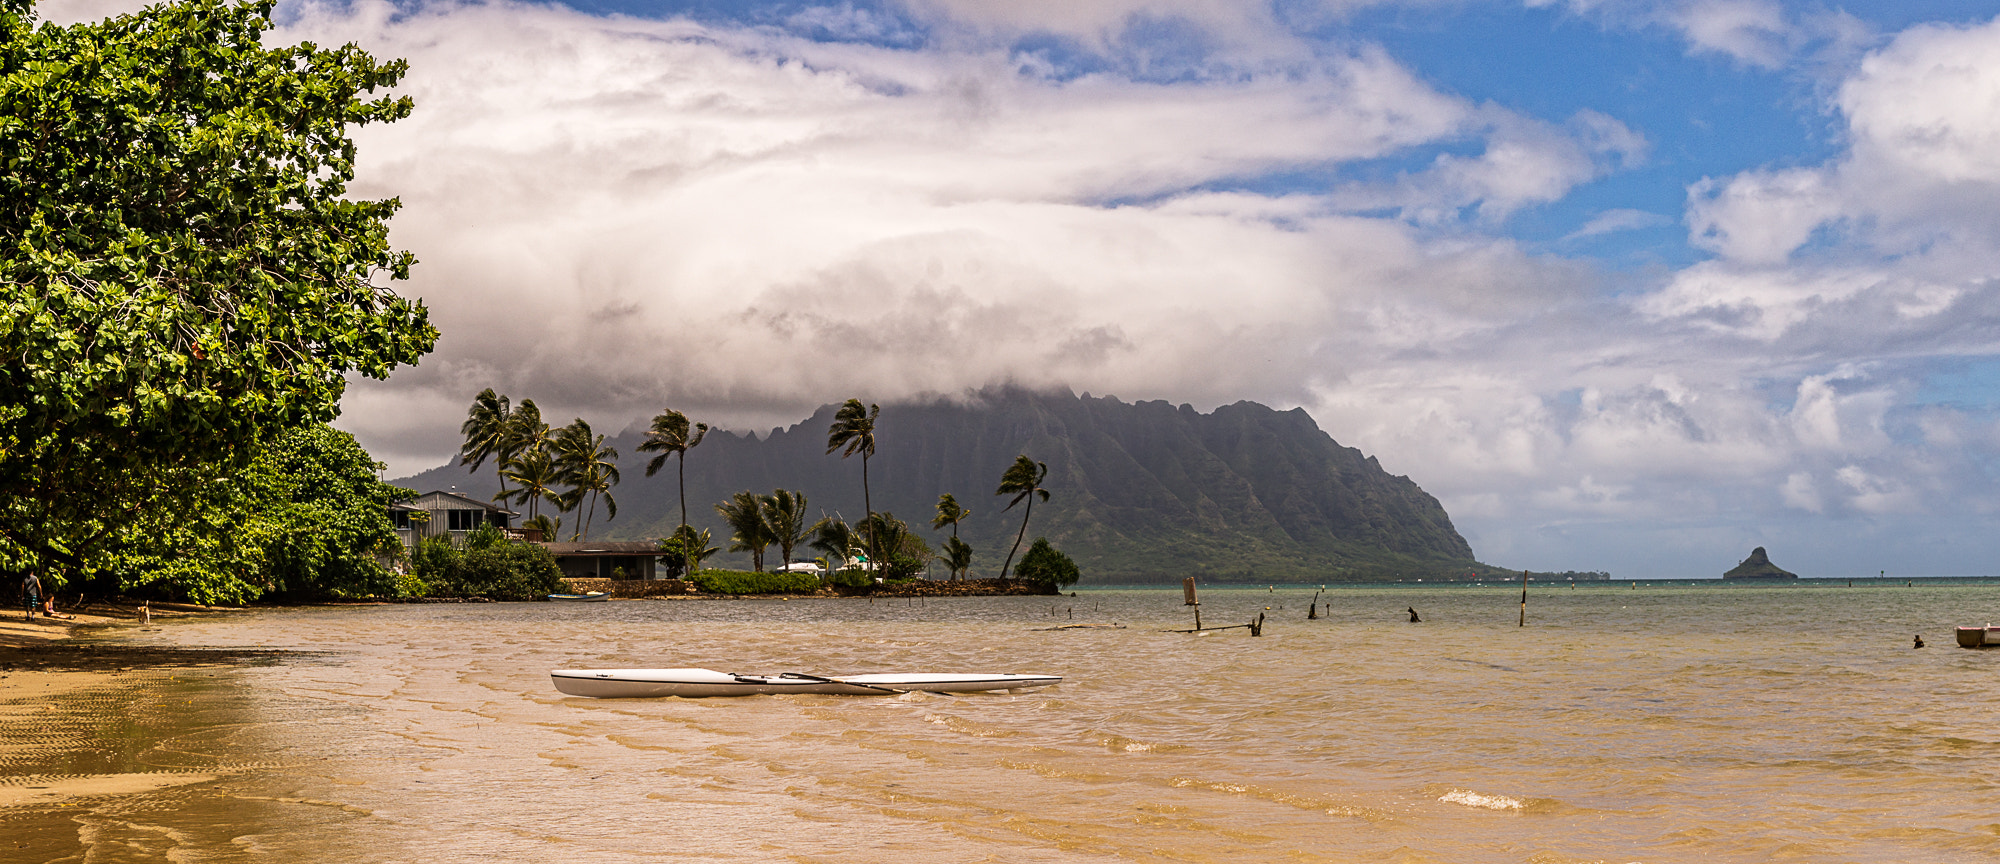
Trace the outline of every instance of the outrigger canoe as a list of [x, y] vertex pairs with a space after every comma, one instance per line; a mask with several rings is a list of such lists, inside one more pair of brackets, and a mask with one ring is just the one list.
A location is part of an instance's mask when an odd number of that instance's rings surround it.
[[593, 591], [585, 594], [550, 594], [546, 596], [549, 601], [596, 602], [608, 601], [612, 595], [606, 592], [597, 592]]
[[564, 694], [597, 698], [698, 697], [801, 693], [849, 695], [880, 695], [913, 692], [952, 693], [1025, 690], [1059, 684], [1061, 676], [1021, 674], [872, 674], [830, 677], [787, 672], [775, 675], [741, 675], [698, 668], [670, 669], [600, 669], [554, 670], [550, 673], [555, 687]]

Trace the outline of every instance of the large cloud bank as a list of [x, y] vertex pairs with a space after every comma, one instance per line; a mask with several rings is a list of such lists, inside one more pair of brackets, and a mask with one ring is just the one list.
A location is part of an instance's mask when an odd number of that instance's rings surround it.
[[[840, 5], [751, 26], [594, 16], [555, 6], [439, 2], [401, 7], [363, 2], [286, 6], [282, 39], [346, 42], [410, 60], [414, 117], [361, 135], [361, 195], [401, 197], [394, 238], [423, 261], [408, 291], [427, 300], [445, 336], [435, 357], [385, 383], [357, 383], [342, 421], [400, 473], [441, 462], [472, 394], [487, 386], [614, 429], [668, 406], [742, 429], [793, 422], [819, 403], [855, 396], [878, 402], [1010, 382], [1212, 405], [1244, 398], [1307, 407], [1330, 432], [1439, 494], [1482, 557], [1515, 566], [1612, 570], [1630, 576], [1714, 575], [1760, 542], [1801, 572], [1977, 572], [1996, 549], [1978, 529], [1999, 505], [1988, 474], [2000, 437], [1987, 409], [1922, 396], [1939, 364], [1994, 356], [2000, 224], [2000, 25], [1912, 28], [1845, 67], [1827, 97], [1846, 133], [1842, 155], [1822, 165], [1746, 168], [1691, 187], [1684, 220], [1708, 260], [1677, 271], [1627, 275], [1524, 248], [1503, 231], [1508, 218], [1649, 157], [1646, 134], [1595, 110], [1547, 118], [1442, 91], [1380, 48], [1310, 46], [1261, 4], [1128, 2], [1102, 4], [909, 2], [898, 17]], [[1783, 65], [1805, 44], [1853, 37], [1843, 19], [1803, 20], [1771, 2], [1548, 2], [1584, 15], [1681, 32], [1690, 50], [1761, 68]], [[1614, 209], [1578, 233], [1624, 230], [1656, 216]], [[1369, 2], [1285, 5], [1331, 21]]]

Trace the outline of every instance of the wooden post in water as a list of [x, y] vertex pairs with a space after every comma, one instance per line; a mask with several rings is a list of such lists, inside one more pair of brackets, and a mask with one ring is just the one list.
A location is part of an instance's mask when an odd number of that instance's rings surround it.
[[1199, 607], [1196, 591], [1195, 577], [1187, 577], [1184, 581], [1184, 605], [1194, 607], [1195, 629], [1198, 630], [1202, 629]]
[[1316, 591], [1313, 599], [1312, 604], [1309, 608], [1308, 620], [1317, 620], [1318, 601], [1321, 592]]
[[1522, 591], [1521, 598], [1519, 627], [1525, 627], [1525, 616], [1528, 594], [1528, 571], [1522, 570]]
[[1248, 624], [1248, 628], [1252, 637], [1260, 637], [1262, 628], [1265, 618], [1264, 614], [1260, 612], [1256, 619]]

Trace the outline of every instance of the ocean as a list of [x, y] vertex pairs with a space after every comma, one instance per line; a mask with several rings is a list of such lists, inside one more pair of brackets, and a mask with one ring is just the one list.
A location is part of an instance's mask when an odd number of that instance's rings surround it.
[[[1520, 628], [1518, 587], [1498, 584], [1332, 588], [1311, 620], [1312, 587], [1204, 589], [1202, 621], [1213, 628], [1267, 616], [1261, 638], [1240, 629], [1171, 634], [1193, 622], [1178, 590], [1082, 589], [1076, 597], [745, 600], [370, 606], [251, 610], [95, 636], [102, 650], [192, 645], [265, 651], [231, 663], [134, 663], [49, 695], [9, 689], [0, 722], [1, 843], [20, 861], [161, 862], [1145, 861], [1150, 862], [1940, 862], [2000, 860], [2000, 652], [1956, 648], [1951, 626], [2000, 619], [2000, 587], [1985, 581], [1863, 582], [1855, 584], [1536, 583]], [[1017, 694], [584, 700], [553, 691], [549, 669], [681, 666], [744, 672], [990, 671], [1061, 674], [1059, 687]], [[1123, 624], [1123, 628], [1046, 629], [1069, 624]]]

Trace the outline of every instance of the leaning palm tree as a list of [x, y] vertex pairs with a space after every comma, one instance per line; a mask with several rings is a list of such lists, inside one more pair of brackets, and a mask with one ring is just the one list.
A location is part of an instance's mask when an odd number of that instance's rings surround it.
[[764, 549], [773, 541], [773, 534], [766, 520], [763, 500], [754, 494], [746, 491], [737, 493], [728, 501], [715, 505], [715, 509], [723, 517], [725, 524], [733, 531], [729, 552], [748, 551], [752, 553], [753, 569], [761, 573], [763, 566]]
[[947, 523], [951, 526], [954, 538], [958, 537], [958, 525], [964, 519], [969, 517], [972, 511], [960, 505], [952, 494], [946, 493], [939, 496], [936, 514], [931, 523], [933, 530], [941, 530]]
[[760, 499], [771, 540], [781, 550], [781, 566], [789, 566], [793, 549], [805, 543], [812, 530], [807, 524], [806, 495], [801, 491], [788, 491], [781, 488]]
[[[477, 471], [488, 457], [498, 457], [503, 469], [511, 414], [508, 396], [498, 394], [491, 388], [486, 388], [475, 399], [461, 428], [464, 440], [460, 450], [460, 465], [470, 466], [470, 470]], [[500, 483], [505, 494], [505, 481], [503, 477]]]
[[1033, 502], [1037, 495], [1044, 501], [1049, 500], [1049, 492], [1040, 487], [1048, 471], [1046, 464], [1033, 461], [1025, 455], [1018, 455], [1016, 460], [1004, 473], [995, 495], [1015, 495], [1003, 512], [1027, 500], [1023, 522], [1015, 543], [1003, 565], [1000, 578], [1008, 579], [1008, 569], [1024, 537]]
[[616, 503], [609, 490], [621, 480], [616, 463], [618, 452], [606, 444], [604, 435], [594, 434], [586, 421], [578, 417], [569, 425], [557, 431], [551, 445], [557, 468], [565, 484], [571, 487], [558, 501], [565, 511], [574, 510], [588, 501], [585, 518], [578, 524], [573, 540], [587, 539], [597, 500], [601, 497], [606, 502], [608, 519], [616, 517]]
[[509, 415], [499, 451], [504, 461], [539, 448], [546, 448], [551, 440], [550, 428], [543, 420], [538, 407], [532, 399], [524, 399]]
[[668, 410], [654, 418], [644, 440], [637, 449], [641, 452], [659, 452], [646, 466], [646, 477], [654, 476], [669, 456], [679, 454], [679, 493], [681, 508], [680, 526], [687, 526], [685, 486], [685, 461], [687, 452], [701, 443], [710, 427], [704, 423], [690, 424], [688, 418], [679, 411]]
[[868, 461], [876, 449], [874, 426], [880, 407], [872, 404], [865, 407], [858, 399], [849, 399], [838, 409], [828, 435], [828, 445], [826, 453], [830, 455], [844, 446], [843, 459], [858, 453], [862, 456], [864, 493], [864, 507], [869, 518], [864, 523], [869, 529], [869, 554], [872, 560], [880, 557], [872, 529], [872, 503], [870, 496], [868, 477]]

